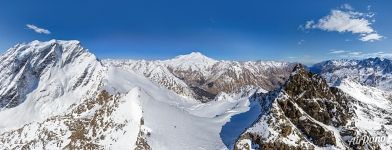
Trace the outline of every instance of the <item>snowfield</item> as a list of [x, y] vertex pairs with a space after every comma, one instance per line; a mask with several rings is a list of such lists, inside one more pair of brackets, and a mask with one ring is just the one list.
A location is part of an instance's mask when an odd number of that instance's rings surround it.
[[[221, 133], [222, 128], [230, 119], [234, 115], [248, 111], [250, 103], [247, 97], [241, 99], [235, 100], [229, 97], [220, 101], [213, 101], [209, 103], [196, 103], [193, 101], [189, 101], [171, 91], [158, 86], [145, 78], [134, 73], [116, 68], [110, 68], [108, 77], [115, 77], [110, 78], [106, 81], [109, 86], [105, 87], [108, 91], [127, 91], [135, 87], [140, 88], [140, 100], [143, 113], [144, 123], [143, 127], [149, 129], [150, 135], [147, 139], [152, 149], [227, 149], [221, 138], [221, 134], [225, 135], [227, 133]], [[254, 116], [249, 122], [242, 120], [245, 123], [251, 124], [256, 119]], [[243, 130], [248, 126], [242, 126]]]

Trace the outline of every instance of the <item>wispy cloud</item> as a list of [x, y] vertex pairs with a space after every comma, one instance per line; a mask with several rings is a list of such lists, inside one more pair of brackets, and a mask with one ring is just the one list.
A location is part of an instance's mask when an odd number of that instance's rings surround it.
[[290, 59], [294, 59], [299, 58], [294, 56], [290, 56], [286, 58]]
[[26, 26], [27, 28], [32, 30], [36, 32], [36, 33], [43, 34], [50, 34], [51, 32], [49, 30], [42, 28], [36, 26], [32, 24], [26, 24]]
[[344, 50], [337, 50], [333, 49], [332, 51], [331, 49], [329, 53], [332, 54], [339, 54], [347, 52]]
[[296, 43], [299, 45], [303, 45], [305, 41], [306, 40], [301, 39], [301, 40]]
[[313, 20], [307, 21], [303, 28], [308, 29], [318, 29], [326, 31], [344, 32], [348, 32], [354, 34], [359, 34], [359, 40], [369, 42], [380, 40], [384, 37], [376, 32], [371, 25], [375, 21], [373, 12], [365, 13], [359, 12], [354, 10], [352, 6], [346, 3], [337, 9], [332, 9], [330, 13], [326, 16], [316, 21]]
[[388, 58], [392, 58], [392, 53], [390, 52], [383, 52], [381, 51], [377, 52], [373, 52], [369, 53], [362, 51], [358, 51], [340, 50], [330, 50], [329, 54], [337, 55], [338, 57], [345, 58], [369, 58], [373, 57]]
[[350, 56], [354, 57], [358, 57], [364, 54], [362, 53], [364, 52], [359, 51], [356, 51], [352, 52], [348, 52], [347, 54]]

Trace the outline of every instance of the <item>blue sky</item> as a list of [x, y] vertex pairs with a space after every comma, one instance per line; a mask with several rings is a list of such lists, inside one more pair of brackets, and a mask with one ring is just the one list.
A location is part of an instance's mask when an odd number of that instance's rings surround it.
[[392, 1], [351, 0], [353, 1], [334, 0], [276, 0], [272, 1], [250, 0], [246, 1], [230, 0], [170, 0], [166, 1], [152, 0], [105, 1], [95, 0], [69, 0], [65, 1], [41, 0], [34, 1], [4, 0], [0, 6], [0, 48], [2, 52], [17, 43], [31, 41], [36, 39], [40, 40], [61, 39], [65, 40], [74, 39], [81, 41], [83, 45], [100, 58], [164, 59], [170, 58], [182, 54], [198, 51], [210, 57], [217, 59], [242, 60], [271, 60], [298, 61], [308, 64], [328, 59], [374, 57], [372, 56], [392, 57], [392, 32], [390, 28], [392, 24]]

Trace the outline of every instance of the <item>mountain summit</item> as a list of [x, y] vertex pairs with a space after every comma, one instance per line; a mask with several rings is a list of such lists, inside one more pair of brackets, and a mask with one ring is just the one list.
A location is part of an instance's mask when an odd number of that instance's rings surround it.
[[218, 61], [208, 57], [199, 52], [191, 52], [190, 54], [184, 55], [180, 55], [172, 59], [164, 61], [165, 63], [174, 68], [185, 70], [187, 70], [198, 71], [207, 69], [211, 67], [216, 63], [218, 62]]

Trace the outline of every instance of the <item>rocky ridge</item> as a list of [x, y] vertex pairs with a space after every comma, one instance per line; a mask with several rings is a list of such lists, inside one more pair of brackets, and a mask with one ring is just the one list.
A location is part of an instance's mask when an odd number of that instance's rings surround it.
[[314, 149], [319, 148], [352, 149], [361, 149], [371, 147], [374, 149], [381, 149], [377, 143], [367, 143], [353, 144], [348, 141], [354, 137], [362, 135], [372, 136], [365, 131], [358, 128], [355, 124], [355, 109], [353, 104], [359, 102], [343, 92], [339, 89], [334, 87], [329, 87], [327, 83], [321, 76], [308, 72], [301, 65], [297, 65], [288, 80], [281, 88], [266, 94], [256, 95], [253, 98], [259, 101], [263, 107], [260, 117], [251, 127], [246, 130], [238, 140], [236, 145], [236, 149], [243, 149], [244, 147], [266, 149]]

